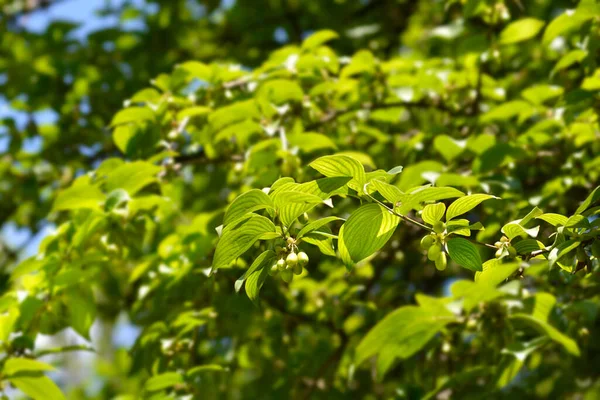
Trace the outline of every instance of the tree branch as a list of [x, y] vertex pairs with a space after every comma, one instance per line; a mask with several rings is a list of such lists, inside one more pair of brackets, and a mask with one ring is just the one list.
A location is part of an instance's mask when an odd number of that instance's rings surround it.
[[458, 110], [451, 109], [446, 105], [442, 103], [437, 103], [422, 101], [410, 102], [412, 101], [398, 101], [396, 102], [378, 104], [371, 104], [367, 103], [357, 107], [353, 107], [339, 110], [332, 110], [321, 118], [320, 120], [306, 127], [306, 131], [314, 130], [320, 126], [336, 120], [337, 119], [342, 116], [348, 114], [361, 111], [370, 111], [398, 107], [412, 108], [429, 109], [435, 109], [446, 112], [452, 115], [464, 115], [464, 113]]

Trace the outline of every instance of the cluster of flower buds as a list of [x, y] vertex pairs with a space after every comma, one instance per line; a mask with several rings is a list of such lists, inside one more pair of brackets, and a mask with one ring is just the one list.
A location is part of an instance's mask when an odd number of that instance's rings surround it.
[[305, 252], [296, 253], [293, 249], [296, 245], [289, 243], [293, 250], [288, 251], [282, 248], [278, 249], [278, 253], [280, 257], [271, 267], [269, 272], [271, 276], [281, 275], [282, 280], [288, 283], [292, 281], [294, 276], [302, 274], [304, 267], [308, 264], [309, 258]]

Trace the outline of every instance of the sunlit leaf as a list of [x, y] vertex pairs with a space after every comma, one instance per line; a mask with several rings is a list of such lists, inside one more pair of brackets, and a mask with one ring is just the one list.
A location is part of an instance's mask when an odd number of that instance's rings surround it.
[[385, 245], [393, 233], [400, 222], [400, 218], [394, 215], [389, 211], [377, 204], [367, 204], [355, 210], [344, 224], [340, 230], [338, 244], [341, 258], [348, 268], [368, 257]]

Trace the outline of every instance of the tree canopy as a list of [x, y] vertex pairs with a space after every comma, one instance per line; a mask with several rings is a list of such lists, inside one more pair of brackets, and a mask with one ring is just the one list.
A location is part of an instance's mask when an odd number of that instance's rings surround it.
[[[57, 20], [40, 32], [26, 31], [18, 21], [37, 7], [53, 7], [55, 2], [1, 2], [0, 91], [13, 112], [26, 117], [26, 124], [9, 114], [0, 125], [0, 219], [3, 229], [24, 229], [32, 237], [53, 226], [32, 256], [3, 238], [0, 248], [0, 390], [37, 399], [233, 398], [296, 399], [596, 398], [600, 397], [599, 319], [600, 293], [600, 65], [600, 4], [593, 0], [524, 2], [516, 0], [374, 1], [154, 1], [107, 4], [99, 13], [119, 18], [120, 24], [78, 37], [75, 23]], [[88, 374], [78, 382], [72, 362], [85, 357]], [[125, 347], [114, 336], [126, 325], [134, 345]], [[52, 113], [54, 121], [39, 123], [39, 113]]]

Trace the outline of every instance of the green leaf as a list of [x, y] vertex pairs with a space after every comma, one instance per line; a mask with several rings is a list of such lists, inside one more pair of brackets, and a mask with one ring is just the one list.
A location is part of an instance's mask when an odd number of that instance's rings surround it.
[[174, 372], [168, 372], [162, 374], [150, 377], [146, 382], [144, 386], [146, 391], [152, 392], [165, 389], [170, 388], [178, 384], [184, 383], [184, 378], [180, 373]]
[[466, 147], [466, 141], [462, 141], [456, 140], [451, 137], [447, 135], [437, 135], [434, 140], [433, 145], [436, 150], [445, 158], [447, 162], [450, 162], [460, 155]]
[[469, 220], [465, 219], [454, 219], [446, 223], [446, 229], [448, 234], [453, 233], [451, 234], [456, 234], [464, 236], [471, 236], [471, 229], [481, 228], [477, 225], [471, 226]]
[[512, 356], [504, 359], [499, 366], [499, 373], [496, 382], [496, 388], [502, 388], [508, 385], [517, 376], [529, 354], [533, 352], [543, 345], [547, 343], [547, 340], [544, 336], [525, 343], [517, 342], [513, 343], [509, 347], [502, 349], [501, 353]]
[[484, 201], [490, 199], [498, 199], [498, 197], [490, 195], [484, 194], [475, 194], [462, 197], [453, 202], [448, 208], [446, 215], [446, 220], [448, 221], [471, 210]]
[[113, 140], [116, 145], [123, 154], [127, 154], [131, 151], [130, 148], [130, 143], [135, 143], [132, 139], [138, 135], [139, 131], [137, 127], [133, 125], [120, 125], [115, 128], [113, 132]]
[[17, 307], [9, 308], [8, 312], [2, 311], [2, 314], [0, 314], [0, 342], [6, 342], [10, 336], [13, 331], [15, 324], [19, 318], [19, 313]]
[[56, 384], [49, 378], [43, 375], [35, 376], [24, 375], [24, 376], [8, 377], [9, 382], [28, 396], [35, 400], [46, 400], [50, 399], [55, 400], [61, 400], [65, 399], [64, 395]]
[[285, 79], [276, 79], [265, 82], [258, 90], [258, 96], [265, 98], [271, 103], [277, 105], [281, 105], [290, 102], [302, 102], [304, 95], [302, 89], [297, 82]]
[[495, 287], [504, 281], [516, 271], [519, 267], [519, 263], [513, 262], [505, 263], [501, 260], [494, 258], [483, 263], [482, 270], [475, 273], [475, 282]]
[[211, 68], [207, 65], [201, 62], [197, 61], [189, 61], [179, 65], [178, 67], [186, 71], [191, 77], [207, 82], [211, 82], [213, 74]]
[[510, 44], [531, 39], [537, 35], [544, 25], [544, 21], [539, 20], [532, 18], [525, 18], [514, 22], [513, 22], [506, 27], [500, 34], [500, 44]]
[[338, 245], [341, 258], [348, 268], [368, 257], [384, 246], [391, 236], [400, 222], [400, 218], [394, 215], [388, 210], [377, 204], [366, 204], [355, 210], [340, 229]]
[[273, 254], [272, 258], [266, 260], [262, 262], [262, 268], [257, 269], [248, 276], [245, 286], [245, 290], [248, 297], [252, 302], [256, 304], [261, 289], [268, 275], [270, 267], [275, 260], [275, 256]]
[[542, 210], [537, 207], [534, 207], [525, 217], [520, 220], [514, 222], [518, 222], [521, 226], [525, 226], [534, 219], [539, 216], [543, 214], [544, 214]]
[[557, 300], [556, 297], [549, 293], [543, 292], [539, 292], [535, 294], [535, 302], [532, 317], [542, 321], [547, 322], [550, 314], [555, 305]]
[[291, 226], [296, 219], [304, 213], [312, 209], [318, 204], [323, 203], [323, 200], [317, 195], [300, 191], [302, 186], [294, 184], [296, 186], [289, 189], [297, 189], [295, 190], [279, 190], [275, 195], [273, 199], [280, 219], [285, 226]]
[[[280, 211], [287, 206], [298, 204], [304, 204], [311, 205], [323, 203], [323, 199], [316, 195], [300, 191], [301, 190], [284, 190], [288, 188], [283, 188], [285, 189], [280, 190], [274, 195], [273, 200], [276, 209]], [[298, 189], [300, 185], [295, 184], [289, 189]]]
[[403, 170], [403, 166], [397, 166], [386, 172], [391, 175], [395, 175], [401, 173]]
[[376, 60], [374, 56], [370, 51], [366, 50], [360, 50], [352, 56], [352, 58], [349, 64], [345, 66], [341, 72], [340, 77], [345, 78], [350, 77], [359, 74], [371, 74], [374, 72], [376, 64]]
[[218, 242], [213, 260], [212, 269], [213, 272], [219, 268], [227, 266], [238, 257], [248, 250], [254, 243], [266, 234], [275, 232], [275, 226], [271, 220], [262, 216], [251, 214], [250, 217], [239, 225], [231, 229], [225, 228]]
[[566, 223], [568, 219], [567, 217], [559, 214], [551, 213], [545, 213], [535, 218], [543, 220], [549, 223], [554, 226], [564, 226]]
[[441, 330], [448, 324], [457, 320], [452, 313], [439, 307], [429, 308], [410, 306], [404, 306], [389, 314], [367, 333], [356, 349], [355, 358], [356, 364], [359, 365], [372, 356], [378, 354], [380, 358], [385, 352], [392, 358], [398, 358], [405, 359], [411, 356], [421, 349]]
[[534, 239], [525, 239], [512, 244], [515, 248], [518, 254], [527, 254], [531, 253], [535, 251], [544, 249], [544, 245], [540, 242]]
[[448, 252], [451, 258], [458, 264], [473, 271], [481, 271], [483, 270], [481, 258], [479, 252], [474, 244], [463, 238], [453, 238], [447, 241], [447, 246]]
[[576, 249], [580, 246], [581, 242], [577, 240], [568, 240], [561, 243], [557, 246], [552, 249], [548, 255], [549, 267], [552, 268], [557, 261], [562, 257], [568, 254]]
[[304, 235], [302, 239], [303, 242], [316, 246], [321, 252], [323, 254], [330, 256], [335, 257], [336, 255], [332, 239], [336, 238], [338, 237], [330, 237], [331, 231], [328, 227], [324, 226], [321, 229], [313, 231]]
[[571, 354], [578, 357], [580, 356], [580, 351], [576, 342], [546, 322], [534, 317], [535, 316], [519, 313], [509, 316], [511, 321], [519, 321], [530, 326], [539, 332], [547, 336], [554, 341], [560, 344]]
[[128, 192], [123, 189], [116, 189], [107, 195], [104, 207], [105, 211], [111, 211], [116, 208], [117, 208], [126, 203], [130, 200], [130, 196], [129, 196]]
[[556, 98], [560, 96], [564, 93], [564, 89], [562, 87], [553, 85], [547, 85], [535, 85], [528, 88], [521, 92], [522, 97], [535, 104], [542, 105], [543, 103]]
[[247, 146], [249, 141], [253, 136], [257, 136], [263, 132], [263, 129], [259, 123], [250, 119], [246, 119], [229, 125], [218, 132], [214, 137], [214, 142], [218, 143], [222, 141], [232, 141], [233, 139], [243, 147]]
[[155, 116], [154, 112], [150, 108], [144, 107], [130, 107], [122, 110], [117, 113], [114, 117], [111, 123], [111, 126], [115, 126], [128, 123], [135, 123], [149, 121], [153, 120]]
[[17, 374], [23, 372], [33, 372], [52, 371], [56, 369], [54, 367], [46, 363], [31, 359], [23, 358], [9, 358], [5, 363], [2, 372], [5, 375], [9, 376]]
[[218, 109], [210, 113], [208, 117], [210, 126], [216, 131], [218, 131], [234, 123], [240, 122], [246, 119], [255, 119], [260, 118], [260, 113], [254, 99], [237, 102]]
[[334, 221], [342, 220], [344, 219], [334, 216], [330, 216], [313, 221], [304, 226], [298, 233], [296, 237], [298, 239], [311, 232], [318, 229], [327, 224]]
[[482, 303], [488, 302], [504, 295], [505, 294], [489, 284], [469, 281], [465, 280], [458, 280], [452, 284], [450, 289], [454, 299], [463, 299], [463, 308], [466, 313], [470, 313], [477, 306]]
[[597, 186], [584, 201], [577, 209], [575, 213], [576, 214], [581, 214], [591, 206], [593, 205], [600, 200], [600, 186]]
[[87, 294], [79, 291], [74, 291], [68, 293], [66, 302], [69, 310], [69, 318], [70, 326], [78, 333], [87, 340], [91, 340], [89, 333], [90, 329], [94, 322], [96, 317], [96, 305], [93, 298], [93, 294], [90, 290]]
[[362, 164], [354, 158], [344, 155], [332, 155], [321, 157], [308, 165], [327, 177], [351, 177], [352, 179], [348, 182], [348, 186], [360, 193], [362, 193], [364, 183], [366, 178], [364, 168]]
[[142, 161], [135, 161], [137, 162], [126, 163], [116, 168], [109, 173], [106, 180], [106, 187], [107, 191], [111, 192], [118, 188], [125, 190], [132, 197], [144, 187], [158, 180], [157, 175], [162, 169], [161, 167]]
[[576, 49], [569, 52], [560, 58], [560, 59], [556, 64], [553, 70], [553, 73], [563, 70], [571, 66], [576, 63], [578, 63], [585, 59], [588, 53], [584, 50]]
[[430, 204], [425, 206], [422, 212], [421, 218], [427, 223], [431, 225], [434, 224], [442, 219], [446, 210], [446, 207], [444, 203], [438, 203], [434, 204]]
[[274, 260], [276, 256], [272, 250], [266, 250], [257, 257], [252, 264], [241, 277], [237, 279], [234, 286], [236, 292], [239, 292], [245, 280], [251, 275], [269, 263], [269, 262]]
[[[289, 182], [283, 183], [277, 186], [276, 190], [271, 191], [270, 196], [276, 204], [279, 204], [278, 211], [281, 219], [285, 226], [289, 226], [302, 214], [309, 211], [318, 204], [322, 203], [334, 195], [348, 194], [347, 183], [352, 179], [349, 177], [334, 177], [332, 178], [325, 178], [300, 184]], [[316, 201], [318, 197], [321, 201]]]
[[252, 189], [238, 196], [234, 200], [229, 206], [225, 214], [223, 224], [225, 226], [230, 223], [249, 213], [268, 208], [269, 209], [274, 209], [274, 205], [272, 200], [264, 191], [257, 189]]
[[371, 187], [378, 192], [390, 203], [395, 204], [401, 200], [405, 197], [404, 193], [397, 187], [389, 184], [380, 180], [374, 179], [368, 183], [368, 187], [367, 188]]
[[98, 187], [87, 183], [76, 184], [59, 193], [53, 205], [52, 211], [71, 210], [85, 208], [101, 210], [106, 197]]
[[216, 364], [205, 364], [207, 365], [202, 365], [194, 367], [190, 369], [185, 373], [189, 377], [193, 377], [193, 376], [201, 373], [212, 372], [229, 372], [229, 368]]
[[536, 237], [539, 232], [539, 225], [533, 228], [527, 229], [523, 227], [520, 223], [514, 221], [509, 223], [508, 223], [502, 227], [501, 232], [505, 234], [508, 238], [512, 239], [518, 237], [525, 237], [527, 236]]
[[405, 191], [426, 181], [425, 176], [432, 173], [438, 175], [446, 168], [441, 163], [434, 161], [423, 161], [404, 168], [397, 185], [400, 189]]
[[593, 17], [593, 14], [579, 11], [575, 12], [567, 10], [549, 23], [544, 32], [542, 42], [545, 46], [549, 44], [557, 37], [568, 33], [580, 27], [584, 22]]
[[205, 115], [211, 112], [213, 110], [209, 107], [201, 106], [196, 106], [192, 107], [189, 107], [182, 110], [177, 113], [177, 119], [180, 121], [186, 118], [189, 118], [198, 116]]
[[311, 50], [316, 48], [329, 41], [339, 38], [339, 35], [335, 31], [329, 30], [321, 30], [312, 34], [307, 38], [306, 38], [302, 44], [302, 50]]
[[581, 89], [589, 91], [596, 91], [600, 90], [600, 68], [598, 68], [592, 75], [585, 78], [581, 85]]
[[588, 220], [585, 216], [576, 214], [568, 218], [568, 219], [565, 223], [565, 228], [589, 228], [590, 224]]
[[420, 208], [420, 204], [425, 202], [442, 200], [444, 199], [460, 197], [464, 196], [464, 193], [452, 187], [423, 187], [406, 194], [399, 208], [396, 211], [400, 214], [405, 214], [411, 210]]
[[337, 149], [337, 145], [327, 136], [319, 133], [307, 132], [296, 134], [286, 136], [291, 147], [298, 147], [301, 151], [305, 153], [309, 153], [325, 149]]
[[515, 117], [521, 114], [529, 111], [532, 107], [528, 102], [520, 100], [516, 100], [512, 101], [506, 102], [491, 109], [481, 116], [481, 120], [485, 123], [495, 121], [505, 121]]

